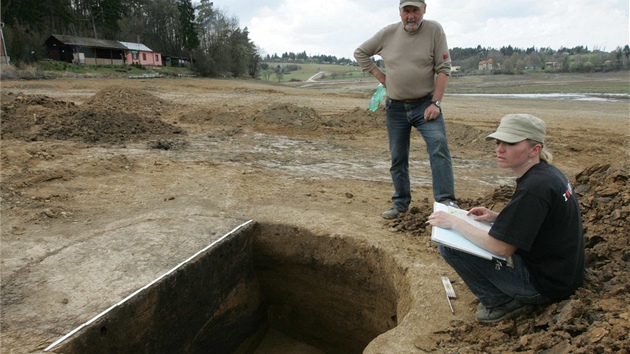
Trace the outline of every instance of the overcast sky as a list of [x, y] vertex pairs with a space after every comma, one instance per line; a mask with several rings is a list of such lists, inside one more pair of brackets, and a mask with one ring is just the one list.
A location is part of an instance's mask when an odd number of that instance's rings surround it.
[[[479, 45], [498, 49], [508, 45], [524, 49], [529, 47], [558, 49], [564, 47], [586, 46], [589, 50], [598, 49], [609, 52], [629, 44], [629, 0], [454, 0], [427, 0], [427, 12], [424, 18], [439, 21], [445, 30], [450, 48], [457, 47], [467, 48]], [[310, 55], [324, 54], [353, 59], [353, 50], [381, 28], [391, 23], [399, 22], [398, 0], [213, 0], [214, 7], [230, 17], [238, 18], [239, 28], [248, 27], [249, 37], [265, 54], [281, 54], [285, 52], [305, 52]]]

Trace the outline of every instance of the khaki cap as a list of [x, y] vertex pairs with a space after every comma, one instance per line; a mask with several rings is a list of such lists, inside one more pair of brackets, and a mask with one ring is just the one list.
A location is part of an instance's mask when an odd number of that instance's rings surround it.
[[502, 118], [499, 126], [495, 132], [487, 136], [486, 140], [495, 139], [509, 143], [516, 143], [528, 139], [544, 144], [544, 140], [546, 132], [546, 125], [544, 121], [532, 115], [526, 114], [508, 114]]

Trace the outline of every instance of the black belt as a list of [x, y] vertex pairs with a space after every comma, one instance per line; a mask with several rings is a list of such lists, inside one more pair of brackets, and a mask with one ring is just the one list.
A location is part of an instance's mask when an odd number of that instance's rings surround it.
[[391, 99], [394, 101], [405, 103], [415, 103], [417, 102], [430, 100], [432, 99], [432, 95], [428, 95], [420, 98], [406, 99], [401, 100]]

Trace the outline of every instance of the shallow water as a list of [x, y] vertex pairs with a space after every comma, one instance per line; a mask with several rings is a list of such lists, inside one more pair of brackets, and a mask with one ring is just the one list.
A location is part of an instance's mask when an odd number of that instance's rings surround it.
[[609, 102], [622, 102], [630, 99], [630, 95], [626, 94], [600, 93], [553, 93], [549, 94], [450, 94], [450, 96], [484, 97], [491, 98], [517, 98], [524, 99], [547, 100], [565, 100], [586, 101]]

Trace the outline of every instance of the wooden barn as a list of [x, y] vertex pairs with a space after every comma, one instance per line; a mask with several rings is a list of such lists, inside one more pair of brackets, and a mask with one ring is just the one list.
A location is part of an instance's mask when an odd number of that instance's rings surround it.
[[127, 48], [118, 41], [97, 39], [65, 35], [61, 35], [53, 34], [46, 40], [45, 44], [48, 50], [49, 58], [53, 60], [61, 61], [78, 64], [107, 65], [123, 65], [125, 62], [125, 55]]

